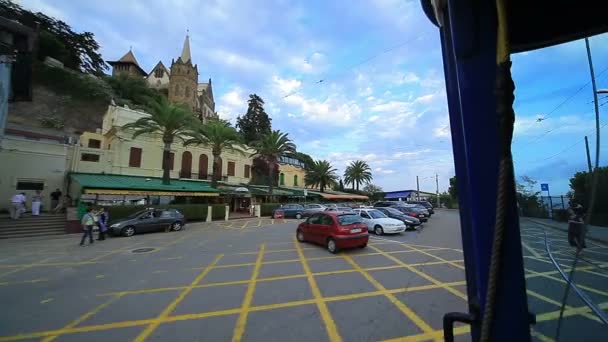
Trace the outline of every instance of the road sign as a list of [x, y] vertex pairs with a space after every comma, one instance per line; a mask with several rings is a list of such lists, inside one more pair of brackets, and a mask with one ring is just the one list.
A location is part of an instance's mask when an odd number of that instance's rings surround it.
[[549, 191], [549, 187], [548, 183], [541, 183], [541, 191]]

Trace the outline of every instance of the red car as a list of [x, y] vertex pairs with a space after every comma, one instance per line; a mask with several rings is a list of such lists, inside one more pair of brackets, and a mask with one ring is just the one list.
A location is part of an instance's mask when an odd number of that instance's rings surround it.
[[358, 247], [362, 248], [366, 247], [369, 237], [367, 227], [360, 216], [352, 213], [333, 211], [323, 211], [325, 212], [316, 213], [311, 216], [305, 221], [298, 225], [296, 235], [298, 242], [312, 242], [326, 246], [329, 252], [336, 253], [343, 248], [349, 248]]

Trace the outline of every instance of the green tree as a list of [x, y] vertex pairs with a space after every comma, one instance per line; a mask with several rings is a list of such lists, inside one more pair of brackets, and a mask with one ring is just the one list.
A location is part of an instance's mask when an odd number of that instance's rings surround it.
[[540, 192], [535, 190], [537, 181], [525, 175], [520, 177], [521, 181], [516, 183], [517, 199], [521, 216], [542, 217], [547, 217], [547, 211], [544, 206], [539, 197]]
[[369, 196], [370, 200], [376, 201], [379, 200], [383, 199], [384, 195], [383, 193], [383, 189], [379, 186], [375, 185], [371, 183], [368, 183], [363, 189], [364, 192]]
[[279, 130], [275, 130], [264, 136], [259, 140], [252, 143], [252, 146], [256, 151], [252, 157], [260, 157], [264, 159], [269, 168], [268, 174], [269, 178], [269, 194], [273, 194], [273, 184], [274, 182], [273, 171], [278, 164], [280, 156], [283, 156], [294, 153], [296, 149], [295, 145], [289, 138], [287, 133], [283, 133]]
[[17, 21], [24, 25], [34, 29], [38, 26], [40, 31], [39, 38], [39, 43], [37, 51], [37, 59], [42, 60], [47, 56], [60, 60], [66, 67], [87, 73], [91, 73], [97, 75], [102, 75], [107, 66], [102, 57], [99, 51], [100, 46], [95, 39], [93, 33], [89, 32], [77, 33], [70, 26], [64, 22], [48, 16], [40, 12], [33, 12], [25, 9], [11, 1], [4, 0], [0, 0], [0, 16]]
[[264, 136], [271, 133], [271, 120], [263, 108], [264, 102], [257, 94], [250, 94], [248, 102], [248, 108], [246, 113], [242, 116], [237, 117], [236, 125], [246, 144], [252, 144], [253, 142], [261, 140]]
[[106, 81], [110, 86], [115, 94], [118, 98], [117, 101], [119, 105], [124, 102], [147, 109], [148, 104], [158, 102], [162, 95], [155, 89], [149, 87], [147, 82], [142, 78], [129, 76], [125, 74], [122, 74], [116, 77], [105, 77]]
[[193, 145], [200, 145], [210, 147], [212, 151], [213, 159], [213, 164], [212, 187], [216, 188], [221, 176], [221, 156], [224, 151], [230, 151], [244, 155], [245, 146], [242, 145], [240, 137], [238, 133], [235, 129], [225, 122], [211, 119], [206, 124], [198, 123], [193, 130], [186, 133], [189, 138], [184, 141], [184, 146]]
[[595, 195], [594, 208], [589, 208], [591, 196], [591, 186], [592, 180], [588, 172], [576, 172], [570, 180], [570, 187], [572, 190], [571, 199], [575, 202], [582, 205], [590, 214], [591, 224], [606, 226], [608, 225], [608, 167], [600, 167], [596, 169], [598, 179], [597, 180]]
[[449, 184], [448, 192], [451, 198], [454, 202], [457, 202], [458, 198], [456, 176], [449, 178]]
[[333, 168], [330, 162], [325, 160], [314, 161], [310, 170], [307, 170], [305, 177], [305, 184], [311, 186], [315, 187], [319, 187], [320, 192], [325, 192], [324, 191], [327, 186], [331, 186], [336, 183], [338, 177], [336, 174], [337, 169]]
[[194, 114], [183, 106], [172, 104], [162, 97], [160, 100], [149, 104], [149, 115], [141, 118], [131, 123], [126, 124], [122, 128], [128, 131], [133, 131], [133, 139], [143, 134], [160, 135], [164, 144], [162, 161], [163, 177], [163, 184], [170, 184], [170, 155], [171, 147], [175, 140], [180, 140], [184, 141], [185, 133], [194, 126], [195, 118]]
[[355, 160], [349, 164], [345, 170], [344, 175], [344, 180], [345, 184], [352, 184], [352, 189], [358, 191], [360, 184], [367, 184], [371, 182], [373, 178], [371, 173], [371, 169], [368, 164], [364, 161], [360, 160]]
[[309, 155], [305, 153], [297, 151], [291, 156], [293, 157], [304, 163], [305, 169], [309, 169], [314, 163], [314, 159]]

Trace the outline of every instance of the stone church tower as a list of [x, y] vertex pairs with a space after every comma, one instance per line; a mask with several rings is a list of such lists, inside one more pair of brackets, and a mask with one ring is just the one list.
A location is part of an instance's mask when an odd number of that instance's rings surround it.
[[183, 47], [181, 55], [177, 60], [172, 60], [170, 70], [168, 96], [169, 101], [173, 103], [178, 103], [185, 104], [190, 110], [195, 111], [197, 110], [197, 103], [198, 71], [197, 66], [192, 64], [189, 41], [189, 37], [187, 34]]

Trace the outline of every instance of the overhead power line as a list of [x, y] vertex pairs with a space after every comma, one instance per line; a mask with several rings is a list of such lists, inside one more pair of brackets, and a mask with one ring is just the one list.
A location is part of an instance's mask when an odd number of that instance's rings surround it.
[[[413, 42], [414, 41], [419, 39], [429, 33], [425, 32], [413, 38], [386, 49], [380, 52], [366, 58], [344, 69], [337, 71], [334, 75], [329, 74], [311, 83], [318, 84], [325, 82], [329, 77], [333, 77], [337, 75], [341, 74], [365, 64], [375, 59], [380, 56], [388, 53], [400, 48]], [[284, 95], [283, 98], [289, 97], [301, 92], [302, 88], [291, 92]]]

